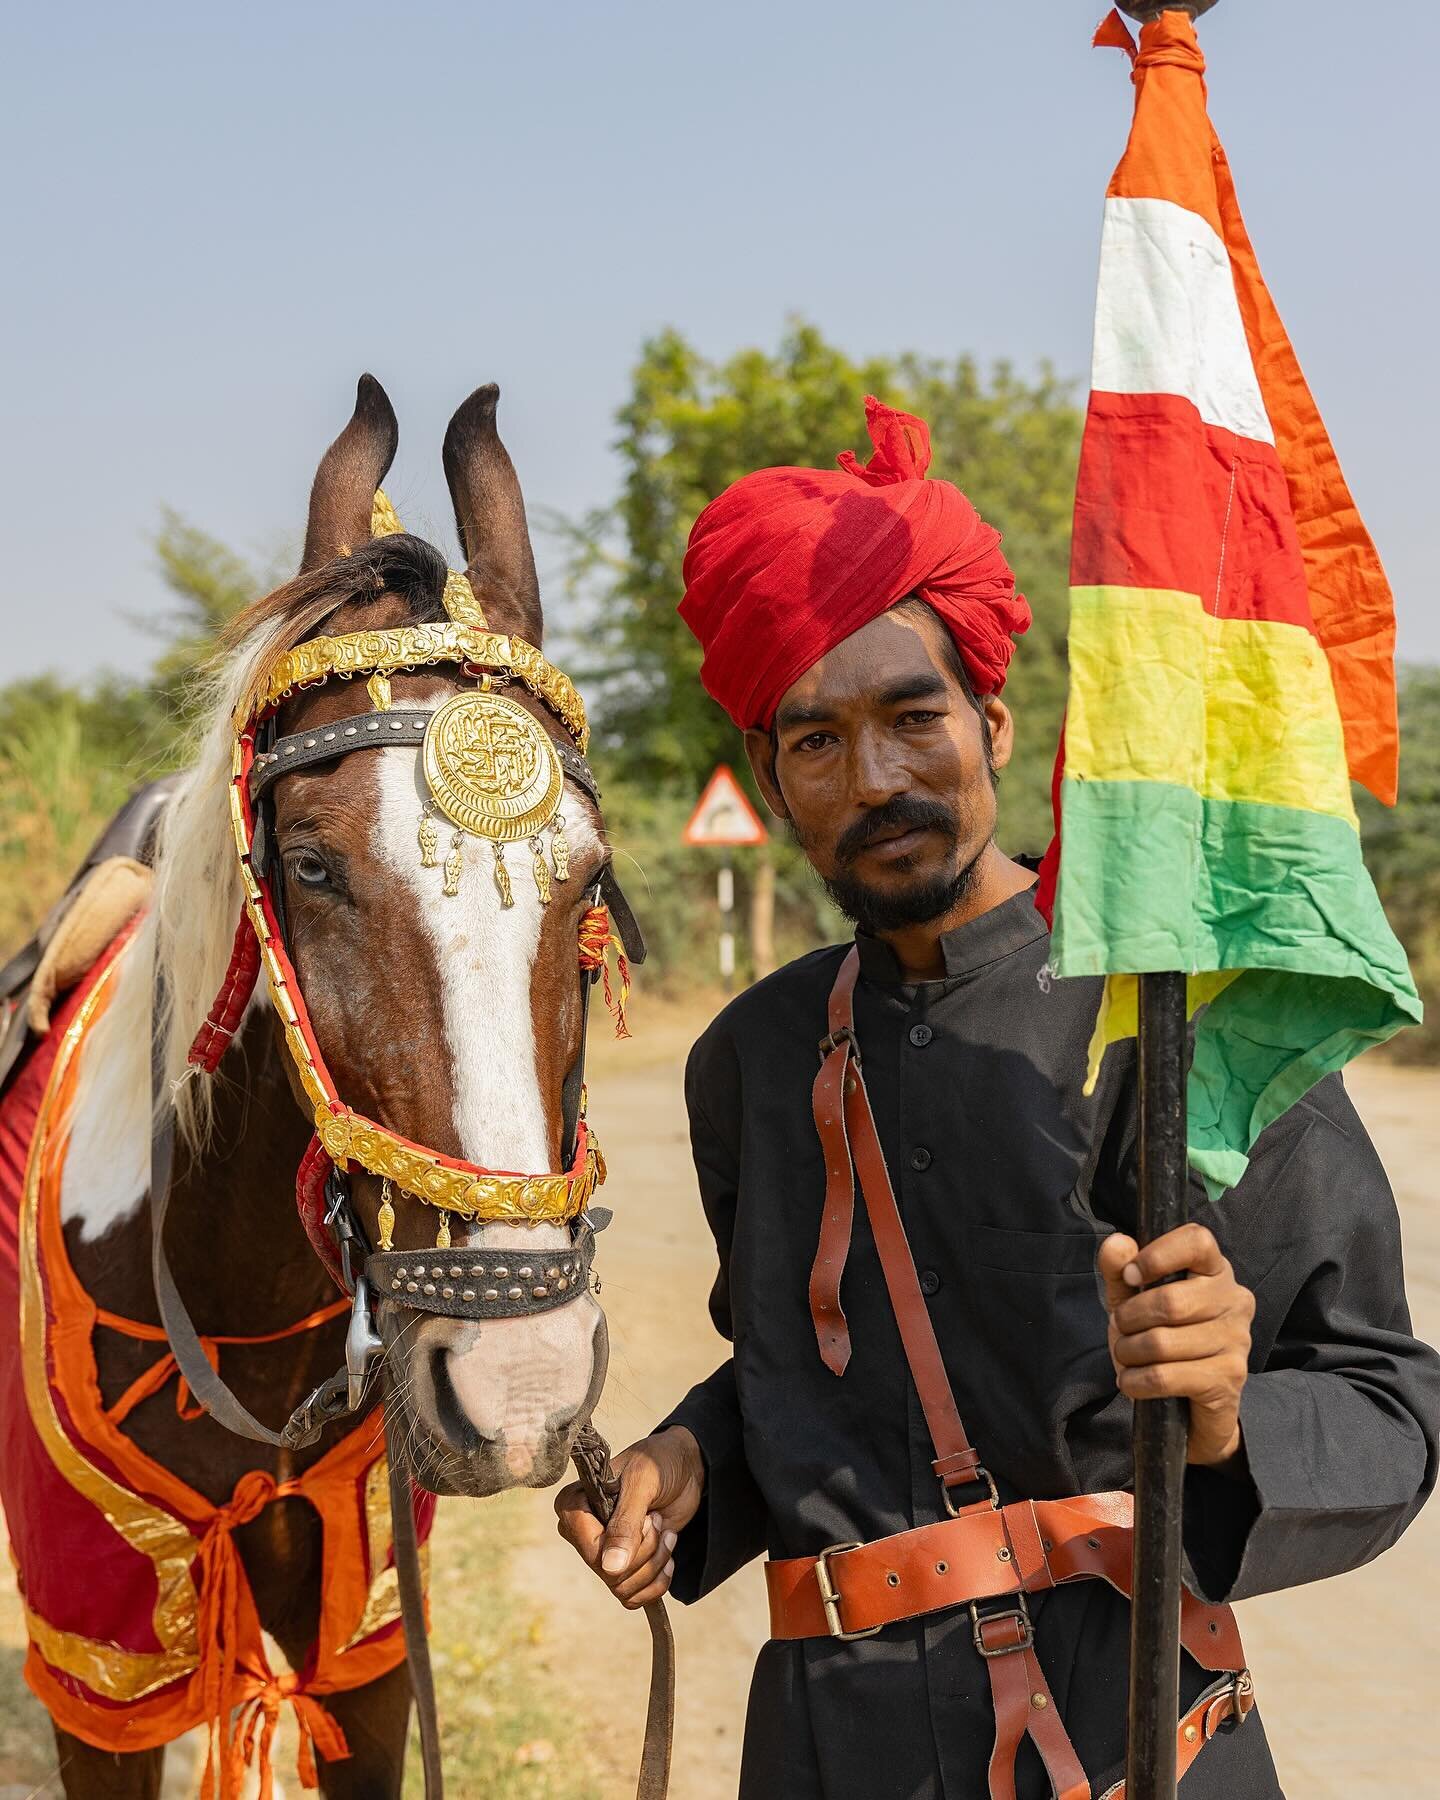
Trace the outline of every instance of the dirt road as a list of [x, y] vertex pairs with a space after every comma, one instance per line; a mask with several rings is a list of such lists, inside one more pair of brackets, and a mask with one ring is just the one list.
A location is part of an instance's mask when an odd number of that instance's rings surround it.
[[[1240, 1619], [1281, 1775], [1291, 1800], [1408, 1800], [1430, 1790], [1435, 1771], [1425, 1746], [1440, 1655], [1440, 1617], [1423, 1596], [1434, 1593], [1440, 1562], [1440, 1507], [1433, 1508], [1380, 1563], [1337, 1581], [1244, 1605]], [[687, 1020], [642, 1015], [637, 1039], [602, 1051], [593, 1082], [592, 1110], [609, 1155], [615, 1223], [603, 1241], [604, 1294], [615, 1348], [600, 1423], [617, 1447], [641, 1434], [726, 1353], [705, 1316], [713, 1253], [698, 1207], [684, 1134], [681, 1080]], [[762, 1579], [756, 1564], [696, 1608], [674, 1608], [680, 1675], [674, 1800], [731, 1800], [735, 1792], [744, 1705], [754, 1653], [765, 1631]], [[1433, 1341], [1440, 1333], [1440, 1210], [1432, 1173], [1440, 1163], [1440, 1077], [1371, 1063], [1353, 1072], [1350, 1088], [1380, 1148], [1402, 1204], [1411, 1297], [1418, 1329]], [[534, 1540], [518, 1553], [513, 1574], [524, 1592], [553, 1596], [552, 1633], [577, 1645], [603, 1646], [604, 1732], [623, 1767], [632, 1767], [648, 1674], [648, 1637], [642, 1622], [618, 1612], [598, 1582], [577, 1582], [572, 1554], [553, 1537], [549, 1496], [534, 1495]]]

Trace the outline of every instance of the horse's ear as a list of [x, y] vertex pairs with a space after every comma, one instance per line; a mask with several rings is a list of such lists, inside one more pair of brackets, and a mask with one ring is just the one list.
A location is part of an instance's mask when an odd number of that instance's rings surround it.
[[478, 389], [455, 411], [444, 440], [443, 463], [456, 514], [456, 522], [469, 577], [492, 629], [514, 633], [539, 647], [543, 633], [543, 611], [522, 494], [516, 472], [495, 427], [499, 388], [492, 383]]
[[392, 405], [378, 381], [368, 373], [359, 377], [354, 415], [322, 458], [312, 487], [301, 571], [310, 571], [342, 555], [348, 555], [370, 541], [374, 495], [392, 464], [398, 443], [398, 425]]

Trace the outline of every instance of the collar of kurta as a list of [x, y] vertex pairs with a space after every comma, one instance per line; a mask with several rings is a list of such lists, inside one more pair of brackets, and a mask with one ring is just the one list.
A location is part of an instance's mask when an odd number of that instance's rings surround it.
[[[1047, 926], [1035, 907], [1033, 889], [1026, 889], [965, 924], [941, 936], [940, 943], [945, 973], [941, 980], [951, 980], [971, 974], [1018, 951], [1046, 935]], [[932, 985], [907, 983], [896, 955], [888, 944], [859, 930], [856, 935], [862, 977], [869, 982], [883, 986]]]

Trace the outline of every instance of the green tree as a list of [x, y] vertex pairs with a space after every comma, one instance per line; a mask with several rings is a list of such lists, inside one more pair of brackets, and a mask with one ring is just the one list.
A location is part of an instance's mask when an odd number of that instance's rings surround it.
[[1044, 847], [1049, 827], [1048, 784], [1063, 696], [1069, 526], [1081, 421], [1070, 387], [1045, 368], [1029, 381], [1004, 364], [983, 373], [969, 357], [950, 361], [909, 356], [854, 361], [806, 323], [796, 323], [774, 353], [750, 348], [717, 365], [702, 357], [678, 332], [666, 331], [645, 345], [619, 418], [623, 484], [616, 503], [569, 528], [571, 589], [578, 597], [593, 662], [579, 672], [596, 694], [599, 735], [608, 764], [647, 789], [678, 785], [693, 793], [715, 762], [736, 758], [734, 729], [698, 686], [700, 651], [676, 614], [686, 538], [696, 515], [722, 489], [751, 469], [784, 464], [831, 466], [841, 449], [865, 450], [863, 399], [868, 392], [921, 415], [930, 425], [935, 454], [931, 474], [955, 480], [1006, 538], [1006, 549], [1035, 611], [1036, 623], [1017, 656], [1010, 690], [1020, 731], [1016, 761], [1004, 784], [1005, 835], [1016, 848]]
[[1401, 670], [1399, 689], [1401, 740], [1401, 775], [1398, 805], [1388, 810], [1357, 787], [1355, 795], [1363, 829], [1366, 859], [1392, 923], [1407, 950], [1428, 1014], [1425, 1025], [1396, 1039], [1396, 1054], [1409, 1060], [1440, 1060], [1440, 888], [1440, 667], [1414, 666]]

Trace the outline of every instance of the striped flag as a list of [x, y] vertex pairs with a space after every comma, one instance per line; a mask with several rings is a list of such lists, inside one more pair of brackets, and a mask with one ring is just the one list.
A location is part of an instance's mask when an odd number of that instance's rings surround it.
[[1320, 1079], [1421, 1015], [1414, 984], [1363, 863], [1350, 778], [1393, 803], [1398, 756], [1392, 595], [1257, 264], [1237, 206], [1230, 169], [1208, 118], [1203, 61], [1190, 17], [1171, 10], [1144, 27], [1137, 48], [1116, 12], [1096, 36], [1135, 57], [1134, 129], [1106, 199], [1089, 405], [1080, 464], [1072, 546], [1069, 710], [1056, 773], [1057, 836], [1042, 876], [1041, 907], [1053, 913], [1055, 973], [1108, 977], [1091, 1052], [1091, 1085], [1107, 1044], [1137, 1031], [1138, 972], [1185, 971], [1196, 1029], [1189, 1095], [1190, 1158], [1214, 1196], [1240, 1178], [1255, 1137]]

